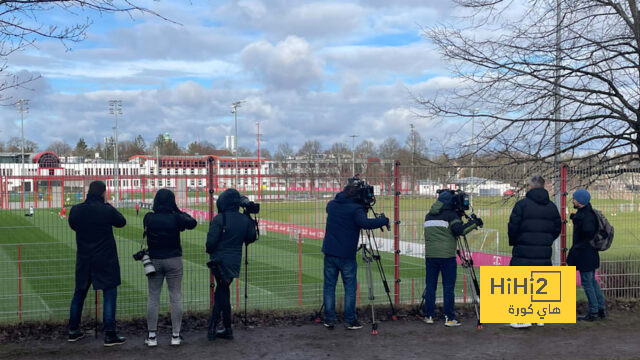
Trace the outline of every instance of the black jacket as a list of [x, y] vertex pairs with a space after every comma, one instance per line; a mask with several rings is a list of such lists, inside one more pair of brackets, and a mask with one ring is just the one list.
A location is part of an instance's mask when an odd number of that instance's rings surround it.
[[241, 261], [242, 261], [242, 247], [244, 243], [249, 244], [256, 241], [256, 232], [253, 220], [248, 216], [239, 212], [240, 196], [238, 191], [234, 189], [228, 189], [221, 193], [216, 203], [218, 209], [218, 213], [211, 222], [207, 236], [206, 247], [206, 251], [210, 256], [210, 263], [215, 265], [220, 273], [226, 281], [239, 277]]
[[155, 196], [153, 206], [153, 211], [146, 214], [143, 220], [144, 229], [146, 233], [149, 252], [150, 257], [154, 259], [164, 259], [182, 256], [182, 251], [180, 239], [180, 232], [186, 229], [192, 229], [196, 227], [197, 223], [191, 216], [179, 210], [175, 201], [175, 195], [170, 191], [166, 189], [160, 189]]
[[590, 245], [590, 241], [594, 238], [598, 228], [598, 224], [596, 216], [592, 208], [591, 204], [587, 204], [585, 207], [578, 209], [576, 213], [571, 216], [573, 224], [573, 244], [569, 252], [567, 259], [567, 265], [572, 266], [576, 266], [577, 270], [583, 272], [588, 272], [595, 271], [599, 266], [600, 261], [598, 251]]
[[364, 206], [349, 198], [343, 192], [339, 192], [336, 197], [327, 204], [326, 209], [327, 214], [325, 234], [322, 247], [322, 252], [326, 255], [349, 259], [354, 259], [357, 251], [359, 241], [360, 229], [375, 229], [387, 225], [390, 221], [386, 218], [368, 218], [364, 210]]
[[94, 289], [111, 289], [121, 284], [120, 270], [116, 244], [112, 229], [113, 226], [120, 228], [126, 226], [126, 219], [113, 207], [97, 195], [88, 195], [85, 201], [72, 207], [68, 216], [69, 225], [76, 233], [77, 252], [76, 257], [76, 287], [82, 289], [87, 288], [92, 282]]
[[561, 220], [559, 212], [555, 204], [550, 201], [548, 192], [542, 188], [536, 188], [527, 192], [526, 197], [516, 203], [509, 219], [508, 228], [509, 245], [513, 247], [510, 266], [551, 266], [552, 244], [561, 232]]

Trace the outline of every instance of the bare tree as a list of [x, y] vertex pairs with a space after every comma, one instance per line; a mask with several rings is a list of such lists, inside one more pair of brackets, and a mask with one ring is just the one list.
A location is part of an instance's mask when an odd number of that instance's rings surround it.
[[[6, 148], [7, 152], [17, 152], [21, 151], [22, 141], [21, 143], [21, 138], [17, 137], [11, 137], [7, 143]], [[38, 150], [38, 144], [35, 142], [24, 138], [24, 151], [28, 153], [30, 152], [34, 152]]]
[[274, 159], [276, 160], [276, 166], [278, 167], [275, 172], [280, 175], [284, 176], [285, 180], [285, 190], [288, 197], [289, 180], [293, 173], [290, 161], [294, 154], [294, 150], [292, 148], [287, 142], [278, 144], [277, 149], [274, 155]]
[[304, 160], [300, 163], [304, 175], [309, 182], [309, 193], [313, 193], [313, 189], [321, 169], [321, 165], [318, 161], [322, 153], [322, 148], [320, 142], [316, 140], [307, 140], [296, 154]]
[[212, 154], [216, 149], [215, 145], [207, 141], [194, 141], [188, 145], [187, 150], [188, 155], [203, 155]]
[[[16, 75], [7, 74], [8, 64], [6, 58], [10, 55], [34, 45], [38, 39], [50, 39], [59, 40], [68, 48], [71, 43], [79, 42], [85, 39], [87, 31], [92, 22], [88, 16], [89, 14], [124, 13], [132, 17], [136, 14], [151, 14], [159, 17], [168, 20], [150, 9], [137, 5], [138, 1], [130, 0], [115, 1], [107, 0], [0, 0], [0, 74], [4, 75], [0, 83], [0, 94], [5, 90], [15, 87], [22, 86], [35, 79], [34, 77], [20, 78]], [[77, 18], [77, 21], [68, 22], [67, 18], [51, 15], [56, 11], [63, 11]], [[79, 14], [87, 14], [80, 18]]]
[[435, 43], [448, 61], [460, 85], [450, 91], [441, 92], [434, 98], [418, 98], [428, 116], [474, 119], [477, 129], [473, 150], [510, 158], [514, 161], [548, 160], [562, 153], [576, 159], [596, 159], [600, 163], [612, 164], [637, 160], [640, 149], [639, 131], [640, 97], [640, 18], [636, 0], [559, 0], [559, 9], [554, 1], [455, 0], [463, 12], [470, 13], [470, 28], [436, 27], [425, 30], [425, 34]]
[[51, 151], [55, 153], [60, 156], [67, 156], [72, 154], [73, 148], [68, 144], [62, 141], [56, 141], [52, 143], [46, 148], [46, 151]]

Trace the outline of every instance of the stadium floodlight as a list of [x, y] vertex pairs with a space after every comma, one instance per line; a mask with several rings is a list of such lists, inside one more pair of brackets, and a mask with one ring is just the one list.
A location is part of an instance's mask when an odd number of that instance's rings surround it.
[[122, 115], [122, 100], [109, 100], [109, 114], [113, 114], [115, 118], [114, 135], [114, 145], [115, 179], [115, 202], [118, 202], [120, 193], [119, 190], [120, 186], [119, 175], [119, 169], [118, 146], [118, 115]]
[[29, 112], [29, 99], [19, 99], [17, 102], [17, 110], [21, 115], [21, 171], [20, 175], [24, 177], [24, 114]]
[[475, 145], [475, 121], [476, 117], [479, 112], [479, 108], [474, 108], [472, 111], [472, 121], [471, 138], [471, 142], [470, 146], [471, 150], [471, 189], [469, 197], [469, 201], [471, 206], [473, 206], [473, 196], [475, 180], [474, 177], [475, 155], [476, 150]]
[[234, 115], [235, 131], [234, 141], [235, 163], [235, 187], [237, 188], [239, 187], [238, 174], [238, 145], [237, 147], [238, 141], [238, 132], [237, 117], [237, 113], [238, 109], [245, 100], [239, 100], [241, 101], [236, 101], [232, 103], [231, 107], [232, 107], [231, 113], [235, 114]]
[[355, 138], [359, 137], [358, 136], [357, 134], [353, 134], [353, 135], [348, 136], [352, 138], [352, 176], [355, 176], [356, 172], [355, 171]]

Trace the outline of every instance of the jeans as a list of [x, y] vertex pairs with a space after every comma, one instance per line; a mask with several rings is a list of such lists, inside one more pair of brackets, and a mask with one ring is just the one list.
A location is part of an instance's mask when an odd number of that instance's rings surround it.
[[457, 265], [455, 256], [450, 258], [426, 258], [426, 286], [424, 298], [424, 309], [425, 316], [430, 317], [434, 316], [435, 308], [435, 298], [439, 273], [442, 273], [443, 292], [444, 302], [444, 312], [449, 321], [455, 319], [455, 312], [454, 307], [455, 299], [454, 294], [457, 272]]
[[181, 328], [182, 312], [182, 298], [181, 285], [183, 274], [183, 268], [182, 257], [174, 257], [165, 259], [151, 259], [156, 271], [147, 277], [148, 283], [147, 325], [149, 331], [157, 331], [158, 313], [159, 308], [160, 296], [164, 280], [166, 278], [170, 301], [170, 310], [173, 334], [179, 334]]
[[346, 323], [353, 323], [356, 319], [355, 309], [356, 305], [357, 277], [357, 261], [354, 259], [348, 259], [325, 255], [324, 260], [324, 275], [323, 298], [325, 310], [325, 321], [330, 322], [335, 321], [335, 290], [339, 273], [341, 273], [345, 293], [344, 302], [344, 307], [345, 311], [344, 316]]
[[605, 300], [599, 285], [595, 278], [595, 272], [591, 271], [592, 272], [580, 272], [581, 283], [586, 295], [588, 302], [588, 309], [590, 313], [596, 313], [600, 310], [606, 309]]
[[[105, 289], [102, 291], [103, 297], [103, 323], [105, 332], [116, 332], [116, 313], [117, 291], [116, 287], [109, 289]], [[69, 331], [75, 331], [79, 329], [81, 320], [83, 307], [86, 296], [90, 286], [89, 285], [83, 289], [75, 288], [74, 295], [71, 303], [70, 312], [70, 317], [68, 327]]]
[[224, 280], [217, 269], [212, 272], [215, 278], [217, 286], [216, 286], [214, 294], [214, 303], [209, 324], [209, 328], [214, 332], [222, 312], [223, 324], [225, 328], [231, 328], [231, 316], [230, 293], [230, 287], [232, 280], [228, 282]]

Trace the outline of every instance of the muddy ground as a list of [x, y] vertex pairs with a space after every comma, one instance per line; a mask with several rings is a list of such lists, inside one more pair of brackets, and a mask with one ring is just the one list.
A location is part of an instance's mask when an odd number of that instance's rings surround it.
[[[144, 320], [140, 319], [120, 324], [123, 335], [127, 336], [127, 343], [119, 347], [103, 348], [101, 336], [97, 339], [92, 335], [76, 343], [66, 343], [63, 323], [25, 324], [0, 328], [0, 359], [173, 359], [202, 359], [206, 358], [237, 359], [447, 359], [455, 358], [474, 359], [640, 359], [640, 304], [618, 303], [610, 309], [608, 320], [593, 323], [555, 324], [525, 329], [513, 329], [501, 324], [486, 324], [482, 330], [476, 330], [475, 320], [467, 310], [461, 317], [463, 325], [457, 328], [445, 328], [442, 319], [433, 325], [424, 324], [408, 309], [404, 309], [405, 316], [396, 321], [385, 319], [379, 325], [379, 335], [371, 335], [371, 326], [364, 310], [360, 316], [364, 326], [362, 330], [350, 331], [339, 325], [332, 332], [312, 320], [311, 314], [299, 313], [290, 314], [256, 313], [250, 318], [253, 325], [246, 329], [240, 324], [234, 324], [235, 339], [231, 341], [219, 339], [213, 342], [206, 341], [206, 322], [204, 314], [192, 314], [185, 317], [184, 344], [178, 347], [169, 346], [169, 319], [163, 318], [161, 322], [158, 347], [149, 349], [144, 346]], [[381, 315], [386, 311], [378, 310]]]

